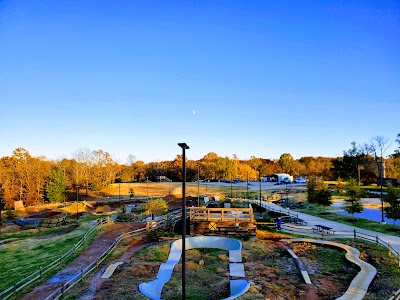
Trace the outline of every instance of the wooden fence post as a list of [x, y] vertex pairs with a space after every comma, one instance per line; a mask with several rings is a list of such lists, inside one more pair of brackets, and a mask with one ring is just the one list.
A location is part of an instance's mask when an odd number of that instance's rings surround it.
[[65, 289], [65, 283], [63, 282], [61, 287], [61, 291], [62, 297], [64, 297]]
[[80, 280], [82, 283], [83, 279], [83, 268], [81, 268], [80, 273]]
[[376, 243], [379, 244], [379, 239], [377, 234], [376, 237]]
[[354, 229], [354, 239], [355, 241], [357, 237], [356, 233], [356, 229]]
[[391, 254], [391, 249], [390, 242], [388, 242], [388, 252], [390, 257], [392, 253]]
[[42, 278], [42, 265], [40, 268], [40, 278]]
[[398, 265], [400, 268], [400, 251], [396, 254], [398, 254]]

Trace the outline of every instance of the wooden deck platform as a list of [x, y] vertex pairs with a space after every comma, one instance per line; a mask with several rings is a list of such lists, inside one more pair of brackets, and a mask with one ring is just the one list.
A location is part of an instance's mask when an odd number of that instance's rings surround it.
[[191, 233], [196, 234], [216, 233], [223, 234], [255, 234], [256, 227], [252, 208], [214, 208], [192, 207], [189, 213], [191, 225]]

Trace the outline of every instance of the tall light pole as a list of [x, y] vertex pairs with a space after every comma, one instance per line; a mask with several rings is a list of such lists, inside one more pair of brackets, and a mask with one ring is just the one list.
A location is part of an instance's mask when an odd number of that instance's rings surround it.
[[4, 183], [0, 182], [0, 232], [1, 230], [2, 222], [2, 218], [1, 214], [2, 210], [5, 206], [4, 199], [3, 200], [4, 195], [3, 188], [3, 184]]
[[384, 216], [383, 198], [383, 173], [383, 159], [381, 154], [381, 158], [379, 166], [380, 166], [379, 170], [380, 180], [380, 189], [381, 207], [381, 215], [382, 219], [381, 222], [383, 224], [385, 223]]
[[261, 200], [262, 196], [261, 191], [261, 173], [259, 169], [259, 197], [260, 213], [260, 219], [261, 217]]
[[232, 192], [232, 181], [233, 183], [232, 176], [232, 172], [230, 172], [230, 181], [231, 193], [231, 197], [230, 195], [231, 199], [233, 195]]
[[186, 204], [186, 194], [185, 196], [186, 190], [186, 163], [185, 150], [190, 148], [189, 147], [186, 143], [178, 143], [178, 144], [182, 149], [182, 300], [186, 300], [186, 277], [185, 279], [186, 273], [186, 269], [185, 271], [186, 265], [185, 261], [186, 259]]
[[287, 180], [286, 182], [286, 209], [288, 209], [288, 193], [287, 184]]
[[246, 177], [246, 184], [247, 190], [246, 195], [247, 199], [249, 199], [248, 190], [249, 183], [248, 182], [248, 172], [245, 174], [247, 174]]
[[147, 190], [147, 201], [149, 196], [148, 187], [148, 183], [149, 179], [148, 181], [148, 176], [146, 176]]

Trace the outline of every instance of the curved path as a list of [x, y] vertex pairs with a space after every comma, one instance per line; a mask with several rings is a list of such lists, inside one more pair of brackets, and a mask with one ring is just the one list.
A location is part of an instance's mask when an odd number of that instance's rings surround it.
[[[386, 234], [353, 226], [317, 217], [306, 214], [285, 209], [280, 206], [264, 201], [262, 201], [263, 206], [266, 206], [275, 210], [280, 210], [283, 212], [290, 212], [298, 215], [299, 218], [307, 222], [307, 226], [298, 226], [301, 227], [314, 227], [318, 224], [333, 228], [335, 231], [335, 235], [330, 235], [327, 237], [337, 238], [345, 236], [348, 237], [353, 233], [355, 228], [359, 233], [364, 233], [368, 235], [374, 236], [378, 236], [379, 238], [387, 243], [390, 243], [392, 250], [398, 253], [400, 252], [400, 237]], [[315, 237], [322, 236], [319, 234], [308, 234], [301, 232], [302, 235], [306, 235]], [[381, 226], [378, 222], [376, 226]]]
[[[237, 240], [231, 238], [215, 236], [198, 236], [194, 237], [190, 237], [185, 239], [185, 245], [187, 250], [198, 248], [217, 248], [229, 251], [229, 268], [231, 277], [245, 277], [244, 270], [244, 266], [242, 262], [242, 257], [241, 252], [242, 244]], [[171, 250], [167, 262], [161, 264], [156, 279], [146, 283], [140, 283], [139, 288], [140, 292], [151, 299], [160, 300], [162, 289], [165, 283], [169, 281], [172, 275], [174, 267], [180, 261], [182, 252], [182, 239], [179, 239], [171, 244]], [[233, 299], [242, 295], [249, 289], [250, 285], [246, 280], [242, 279], [230, 280], [231, 296], [223, 300]]]
[[328, 245], [341, 248], [346, 250], [346, 258], [350, 261], [359, 266], [361, 270], [352, 281], [349, 287], [345, 293], [340, 297], [335, 300], [360, 300], [364, 297], [367, 292], [369, 286], [375, 276], [377, 272], [376, 268], [371, 265], [360, 259], [360, 252], [356, 249], [350, 246], [344, 244], [336, 243], [331, 241], [311, 239], [301, 238], [296, 238], [294, 239], [283, 239], [282, 241], [289, 242], [287, 243], [300, 242], [314, 243], [319, 244]]

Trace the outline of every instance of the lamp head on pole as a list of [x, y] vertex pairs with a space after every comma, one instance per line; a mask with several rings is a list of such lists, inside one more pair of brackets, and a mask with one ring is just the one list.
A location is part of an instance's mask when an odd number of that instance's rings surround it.
[[189, 146], [185, 143], [178, 143], [179, 146], [183, 149], [189, 149]]

